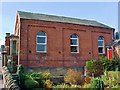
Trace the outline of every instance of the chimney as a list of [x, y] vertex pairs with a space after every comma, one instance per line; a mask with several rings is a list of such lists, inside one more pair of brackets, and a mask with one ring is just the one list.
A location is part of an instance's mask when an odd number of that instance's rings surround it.
[[10, 37], [10, 33], [6, 33], [6, 37]]
[[10, 52], [10, 33], [6, 33], [5, 42], [5, 46], [7, 50], [8, 55]]
[[5, 46], [9, 46], [10, 44], [10, 33], [6, 33], [5, 42]]

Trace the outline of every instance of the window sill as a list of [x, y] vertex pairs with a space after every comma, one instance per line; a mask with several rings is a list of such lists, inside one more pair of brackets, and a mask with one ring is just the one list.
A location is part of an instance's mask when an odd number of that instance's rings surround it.
[[45, 51], [46, 52], [37, 51], [35, 52], [40, 53], [48, 53]]
[[46, 52], [42, 53], [44, 52], [36, 52], [35, 56], [36, 55], [40, 55], [45, 56], [48, 54]]
[[106, 53], [97, 53], [100, 55], [104, 55]]
[[80, 52], [71, 52], [71, 54], [78, 54]]
[[73, 56], [78, 56], [79, 54], [79, 52], [75, 52], [77, 53], [69, 53]]
[[105, 56], [107, 54], [103, 53], [100, 53], [97, 55], [101, 56]]

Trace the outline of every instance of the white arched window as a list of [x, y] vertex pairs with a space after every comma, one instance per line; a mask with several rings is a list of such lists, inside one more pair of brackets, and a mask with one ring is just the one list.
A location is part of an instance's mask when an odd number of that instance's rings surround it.
[[46, 53], [46, 49], [47, 41], [47, 37], [45, 32], [38, 32], [36, 38], [36, 45], [37, 49], [36, 47], [37, 52]]
[[104, 50], [104, 38], [101, 36], [99, 36], [98, 39], [98, 53], [100, 54], [104, 54], [105, 53]]
[[78, 36], [76, 34], [72, 34], [70, 38], [70, 45], [71, 53], [78, 53], [79, 52], [78, 43]]

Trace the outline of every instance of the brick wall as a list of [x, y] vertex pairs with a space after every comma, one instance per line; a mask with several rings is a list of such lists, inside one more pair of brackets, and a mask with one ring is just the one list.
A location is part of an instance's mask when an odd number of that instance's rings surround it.
[[[99, 36], [103, 36], [105, 41], [105, 45], [111, 43], [112, 41], [112, 37], [113, 31], [109, 29], [102, 28], [90, 26], [82, 26], [73, 24], [63, 23], [49, 22], [45, 21], [29, 20], [21, 19], [20, 24], [20, 63], [26, 66], [31, 67], [42, 67], [40, 66], [49, 67], [62, 67], [62, 66], [66, 67], [77, 66], [81, 66], [85, 65], [85, 61], [93, 58], [98, 59], [100, 55], [98, 53], [97, 40]], [[46, 32], [47, 36], [47, 53], [43, 54], [39, 53], [36, 52], [36, 35], [38, 31], [42, 31]], [[75, 33], [77, 35], [79, 39], [79, 53], [77, 54], [72, 54], [70, 51], [70, 36]]]

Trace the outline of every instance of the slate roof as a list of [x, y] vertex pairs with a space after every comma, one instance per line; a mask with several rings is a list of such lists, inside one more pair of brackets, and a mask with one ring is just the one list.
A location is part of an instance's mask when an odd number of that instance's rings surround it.
[[120, 42], [120, 38], [119, 40], [115, 40], [111, 43], [105, 46], [108, 47], [115, 46], [116, 44]]
[[40, 20], [45, 21], [60, 22], [65, 23], [76, 24], [88, 26], [103, 27], [101, 28], [115, 29], [113, 28], [103, 24], [96, 21], [90, 20], [80, 19], [68, 17], [60, 16], [51, 15], [36, 13], [26, 12], [22, 11], [18, 11], [18, 13], [21, 19], [25, 19]]

